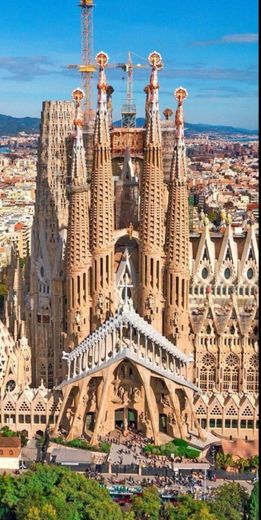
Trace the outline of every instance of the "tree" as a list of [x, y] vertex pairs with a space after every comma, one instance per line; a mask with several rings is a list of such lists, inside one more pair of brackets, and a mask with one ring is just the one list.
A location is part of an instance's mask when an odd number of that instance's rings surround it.
[[29, 509], [27, 516], [27, 520], [56, 520], [58, 519], [56, 511], [51, 504], [46, 504], [40, 509], [35, 506]]
[[209, 503], [211, 511], [215, 514], [218, 520], [242, 520], [243, 515], [245, 515], [247, 510], [248, 504], [248, 494], [245, 488], [239, 484], [234, 482], [219, 486], [213, 491], [210, 503]]
[[240, 458], [236, 461], [236, 465], [240, 472], [244, 472], [248, 467], [249, 469], [250, 463], [249, 459], [245, 458]]
[[149, 519], [152, 520], [158, 520], [161, 506], [159, 494], [157, 488], [151, 487], [144, 490], [141, 496], [137, 496], [133, 497], [132, 502], [132, 509], [135, 515], [135, 518], [141, 520]]
[[13, 513], [12, 520], [117, 520], [122, 520], [122, 513], [118, 505], [113, 502], [107, 490], [94, 481], [86, 479], [83, 475], [76, 474], [67, 469], [57, 466], [37, 464], [33, 469], [24, 473], [20, 476], [16, 478], [10, 476], [0, 476], [0, 503], [2, 507], [6, 507], [9, 513]]
[[257, 470], [259, 467], [259, 456], [257, 455], [255, 455], [251, 457], [250, 461], [250, 465], [252, 468]]
[[249, 520], [258, 520], [259, 518], [259, 482], [256, 482], [252, 490], [249, 500], [248, 504], [248, 508]]
[[233, 466], [234, 464], [233, 458], [231, 454], [229, 453], [218, 452], [216, 456], [216, 463], [218, 467], [223, 469], [225, 470], [229, 467]]
[[16, 436], [16, 433], [9, 428], [8, 426], [3, 426], [5, 427], [2, 427], [0, 431], [0, 435], [4, 437], [11, 437]]
[[[168, 504], [163, 508], [163, 514], [162, 518], [168, 520], [206, 520], [217, 520], [217, 517], [210, 510], [207, 503], [197, 500], [190, 496], [187, 495], [178, 497], [178, 502], [174, 505]], [[164, 512], [165, 508], [165, 514]]]

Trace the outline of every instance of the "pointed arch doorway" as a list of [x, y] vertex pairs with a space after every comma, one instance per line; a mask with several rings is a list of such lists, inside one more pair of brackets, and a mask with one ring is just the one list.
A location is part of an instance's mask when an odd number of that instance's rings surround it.
[[125, 432], [129, 431], [129, 430], [133, 431], [137, 431], [138, 421], [137, 412], [135, 409], [129, 408], [125, 407], [127, 408], [123, 408], [117, 409], [115, 411], [115, 428], [117, 428]]

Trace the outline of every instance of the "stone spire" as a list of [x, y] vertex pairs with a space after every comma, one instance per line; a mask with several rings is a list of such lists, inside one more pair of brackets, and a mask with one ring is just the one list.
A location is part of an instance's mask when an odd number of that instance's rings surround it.
[[39, 385], [43, 378], [45, 386], [52, 388], [56, 380], [62, 381], [64, 367], [60, 362], [61, 350], [64, 345], [64, 292], [65, 248], [68, 220], [68, 202], [67, 191], [69, 163], [68, 145], [71, 141], [71, 136], [74, 126], [75, 107], [71, 101], [44, 101], [42, 110], [38, 154], [35, 209], [32, 231], [32, 240], [30, 264], [30, 297], [26, 303], [25, 308], [28, 318], [28, 335], [29, 343], [32, 349], [32, 383], [34, 388]]
[[84, 92], [80, 89], [73, 90], [73, 97], [75, 101], [76, 111], [74, 122], [75, 129], [74, 134], [73, 151], [71, 171], [71, 182], [68, 188], [69, 202], [68, 233], [66, 255], [66, 262], [67, 304], [67, 327], [68, 347], [73, 348], [90, 333], [91, 292], [90, 291], [91, 268], [92, 260], [90, 251], [89, 226], [89, 212], [87, 178], [86, 163], [82, 128], [84, 123], [80, 105], [81, 100], [84, 96]]
[[172, 341], [185, 352], [189, 352], [188, 295], [189, 297], [189, 224], [188, 201], [186, 166], [186, 159], [184, 137], [183, 101], [187, 96], [187, 91], [181, 87], [174, 92], [178, 101], [178, 105], [175, 116], [175, 137], [174, 150], [169, 190], [169, 198], [167, 214], [166, 235], [165, 249], [166, 253], [165, 311], [164, 324], [164, 333], [166, 337]]
[[114, 199], [111, 155], [107, 100], [107, 87], [105, 71], [105, 67], [108, 61], [108, 56], [103, 52], [99, 52], [96, 57], [96, 61], [99, 66], [98, 97], [98, 106], [96, 116], [94, 138], [94, 162], [91, 183], [91, 248], [93, 259], [93, 329], [98, 326], [113, 312], [114, 290], [114, 245], [113, 241], [114, 221], [114, 210], [113, 205]]
[[144, 165], [141, 194], [140, 225], [140, 314], [148, 320], [158, 330], [162, 333], [162, 310], [163, 306], [162, 285], [163, 247], [164, 241], [164, 218], [163, 195], [163, 170], [162, 151], [158, 94], [159, 87], [157, 73], [158, 69], [162, 68], [162, 62], [160, 54], [153, 52], [148, 58], [152, 68], [150, 79], [150, 83], [147, 90], [146, 127], [146, 131]]

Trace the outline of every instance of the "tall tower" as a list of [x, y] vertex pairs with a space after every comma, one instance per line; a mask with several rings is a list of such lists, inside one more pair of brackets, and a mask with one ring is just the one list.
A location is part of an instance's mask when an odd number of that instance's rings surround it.
[[84, 96], [84, 92], [80, 89], [74, 89], [73, 96], [75, 101], [76, 111], [74, 123], [75, 129], [74, 135], [73, 152], [71, 174], [71, 181], [68, 188], [69, 202], [69, 210], [66, 253], [66, 273], [67, 295], [67, 330], [68, 344], [69, 348], [73, 348], [90, 333], [91, 291], [90, 283], [91, 279], [92, 259], [90, 251], [89, 236], [89, 218], [88, 195], [86, 163], [82, 129], [84, 123], [83, 119], [83, 115], [80, 109], [80, 103]]
[[140, 314], [156, 327], [162, 333], [162, 313], [163, 307], [162, 284], [163, 251], [164, 241], [164, 218], [163, 195], [163, 176], [162, 151], [158, 94], [159, 87], [157, 73], [158, 69], [162, 68], [162, 62], [160, 54], [154, 52], [149, 55], [148, 59], [152, 69], [148, 91], [146, 130], [143, 177], [142, 180], [140, 218]]
[[169, 191], [169, 198], [167, 214], [166, 235], [166, 267], [165, 294], [166, 302], [165, 306], [164, 333], [166, 337], [172, 341], [185, 352], [189, 352], [189, 333], [188, 310], [189, 284], [189, 222], [188, 201], [185, 148], [184, 135], [183, 101], [187, 96], [187, 90], [181, 87], [175, 91], [176, 98], [178, 102], [175, 118], [175, 140]]
[[64, 346], [63, 332], [64, 328], [63, 318], [64, 298], [64, 258], [68, 218], [68, 201], [66, 191], [68, 179], [68, 162], [71, 146], [71, 134], [73, 129], [74, 109], [73, 103], [68, 101], [45, 101], [43, 105], [41, 121], [37, 171], [35, 212], [32, 233], [32, 242], [30, 282], [30, 297], [27, 304], [27, 311], [29, 326], [28, 339], [32, 349], [32, 362], [33, 386], [40, 385], [42, 378], [45, 385], [51, 387], [63, 377], [61, 357]]
[[112, 313], [114, 306], [114, 245], [113, 241], [114, 221], [114, 211], [113, 206], [114, 198], [110, 139], [107, 102], [107, 87], [105, 71], [105, 67], [108, 61], [108, 57], [103, 51], [96, 55], [96, 60], [99, 67], [98, 94], [98, 105], [95, 123], [94, 142], [94, 159], [92, 176], [91, 181], [91, 250], [93, 258], [93, 327], [94, 329], [107, 318]]
[[81, 16], [81, 59], [82, 63], [79, 68], [83, 78], [85, 97], [84, 118], [86, 123], [88, 121], [91, 115], [93, 101], [92, 96], [91, 81], [94, 70], [95, 72], [95, 67], [93, 64], [93, 9], [94, 5], [93, 0], [80, 0]]
[[127, 89], [126, 102], [123, 104], [121, 113], [122, 117], [122, 127], [136, 128], [136, 106], [133, 100], [133, 65], [130, 52], [128, 52], [128, 61], [125, 69], [127, 73]]

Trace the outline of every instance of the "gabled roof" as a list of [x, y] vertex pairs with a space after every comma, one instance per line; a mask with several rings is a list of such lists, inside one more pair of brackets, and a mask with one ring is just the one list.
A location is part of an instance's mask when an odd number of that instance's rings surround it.
[[128, 324], [133, 326], [140, 332], [148, 337], [152, 341], [164, 348], [165, 351], [172, 354], [184, 363], [188, 363], [192, 361], [191, 357], [187, 356], [165, 337], [157, 331], [135, 311], [132, 304], [123, 306], [122, 310], [116, 312], [116, 314], [108, 320], [94, 332], [80, 343], [71, 353], [72, 357], [76, 356], [77, 353], [81, 351], [82, 347], [89, 344], [94, 340], [103, 339], [106, 333], [116, 329], [122, 324]]
[[[173, 344], [158, 332], [154, 328], [135, 312], [130, 299], [118, 312], [94, 332], [79, 344], [74, 350], [69, 353], [63, 352], [63, 359], [69, 363], [98, 345], [111, 333], [128, 326], [132, 327], [139, 333], [143, 335], [161, 350], [161, 357], [164, 353], [171, 355], [181, 366], [187, 365], [193, 360], [192, 356], [186, 355]], [[170, 365], [166, 366], [160, 364], [154, 359], [139, 354], [136, 350], [132, 341], [128, 338], [122, 338], [122, 345], [119, 351], [112, 350], [112, 355], [105, 359], [100, 360], [93, 366], [73, 375], [58, 386], [59, 389], [70, 381], [75, 381], [81, 379], [87, 375], [103, 369], [126, 358], [145, 367], [146, 368], [167, 378], [174, 381], [179, 385], [186, 386], [198, 392], [199, 390], [194, 384], [183, 376], [176, 367], [175, 362], [170, 370]]]

